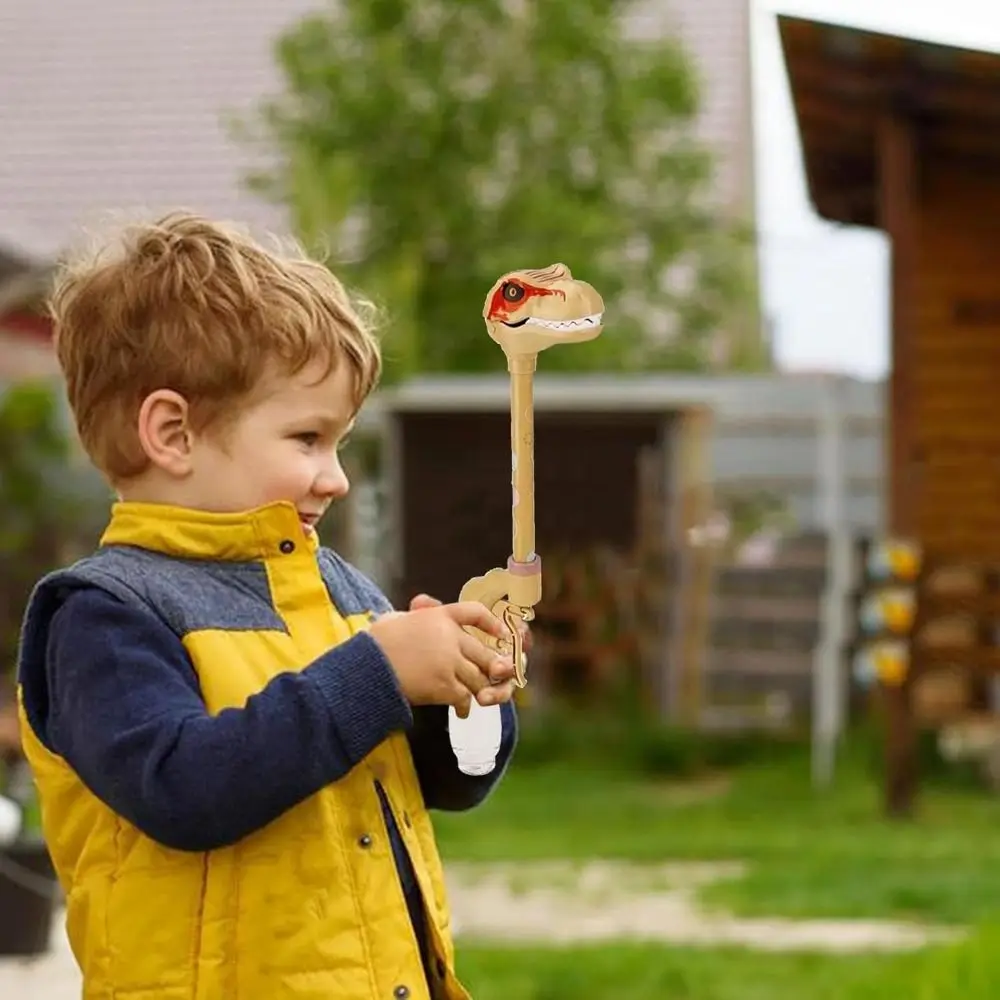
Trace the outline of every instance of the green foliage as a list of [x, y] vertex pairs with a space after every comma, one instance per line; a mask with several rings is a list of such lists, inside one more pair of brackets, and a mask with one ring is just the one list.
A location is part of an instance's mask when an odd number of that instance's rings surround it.
[[20, 621], [31, 590], [41, 575], [61, 564], [75, 548], [93, 544], [97, 536], [96, 501], [103, 498], [94, 478], [71, 464], [69, 443], [56, 392], [46, 383], [22, 383], [0, 393], [0, 677], [12, 668], [15, 661]]
[[634, 4], [623, 0], [421, 0], [341, 0], [290, 28], [276, 47], [286, 92], [263, 106], [259, 121], [241, 127], [278, 153], [279, 167], [251, 178], [254, 188], [289, 206], [299, 235], [310, 248], [335, 255], [337, 272], [387, 309], [387, 380], [422, 371], [486, 371], [503, 367], [503, 356], [484, 333], [480, 316], [485, 293], [502, 272], [561, 260], [603, 294], [610, 319], [608, 333], [595, 341], [546, 356], [546, 369], [633, 370], [664, 368], [699, 370], [710, 366], [710, 336], [720, 328], [744, 330], [730, 365], [752, 367], [762, 363], [753, 298], [753, 256], [749, 237], [708, 205], [712, 160], [691, 135], [699, 97], [692, 67], [675, 39], [627, 38], [621, 28]]
[[517, 752], [518, 766], [531, 768], [560, 764], [597, 767], [625, 772], [635, 777], [683, 779], [696, 778], [729, 768], [801, 755], [801, 743], [783, 735], [753, 732], [712, 734], [665, 725], [636, 713], [609, 711], [581, 711], [557, 706], [537, 713], [523, 713], [521, 735]]

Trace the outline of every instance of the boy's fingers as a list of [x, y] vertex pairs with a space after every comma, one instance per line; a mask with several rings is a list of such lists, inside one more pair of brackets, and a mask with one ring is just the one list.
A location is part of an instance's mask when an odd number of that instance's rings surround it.
[[[481, 689], [489, 685], [489, 681], [484, 670], [480, 666], [478, 662], [467, 656], [460, 661], [456, 670], [456, 677], [459, 683], [469, 692], [475, 696]], [[482, 644], [469, 637], [470, 641], [485, 649]], [[463, 654], [467, 651], [463, 649]]]
[[413, 611], [441, 606], [443, 602], [426, 594], [421, 593], [415, 596], [411, 601], [408, 608]]
[[494, 651], [467, 633], [463, 633], [459, 643], [459, 651], [466, 662], [480, 674], [481, 682], [477, 680], [474, 685], [468, 684], [469, 689], [475, 694], [483, 685], [505, 681], [513, 676], [513, 664], [510, 657], [501, 657]]
[[457, 693], [453, 703], [456, 713], [459, 718], [464, 719], [469, 716], [471, 709], [471, 695], [465, 690], [464, 693]]
[[456, 623], [463, 627], [475, 627], [488, 634], [500, 639], [510, 639], [510, 633], [505, 624], [481, 603], [474, 601], [467, 601], [454, 604], [449, 607], [450, 615]]
[[500, 685], [512, 679], [514, 675], [514, 667], [513, 660], [510, 656], [507, 656], [496, 659], [489, 667], [488, 674], [491, 684]]
[[499, 705], [510, 701], [513, 697], [514, 693], [514, 684], [512, 680], [508, 682], [489, 686], [477, 694], [477, 700], [481, 706], [486, 706]]

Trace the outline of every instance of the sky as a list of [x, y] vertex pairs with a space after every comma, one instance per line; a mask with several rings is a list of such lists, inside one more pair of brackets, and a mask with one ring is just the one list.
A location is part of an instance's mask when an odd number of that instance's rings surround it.
[[775, 21], [778, 12], [971, 48], [1000, 51], [1000, 0], [751, 0], [758, 219], [763, 306], [770, 322], [778, 364], [785, 369], [838, 371], [865, 378], [883, 378], [888, 362], [888, 258], [885, 238], [878, 232], [834, 226], [818, 219], [812, 210], [805, 189], [798, 138]]

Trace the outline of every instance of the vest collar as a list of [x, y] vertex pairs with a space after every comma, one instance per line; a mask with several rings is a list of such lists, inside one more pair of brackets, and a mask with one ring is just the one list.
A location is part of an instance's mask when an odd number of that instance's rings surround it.
[[285, 556], [296, 551], [315, 552], [318, 546], [317, 535], [303, 527], [294, 504], [282, 501], [244, 512], [232, 513], [216, 513], [155, 503], [121, 501], [112, 505], [111, 519], [101, 539], [101, 545], [129, 545], [179, 557], [238, 561]]

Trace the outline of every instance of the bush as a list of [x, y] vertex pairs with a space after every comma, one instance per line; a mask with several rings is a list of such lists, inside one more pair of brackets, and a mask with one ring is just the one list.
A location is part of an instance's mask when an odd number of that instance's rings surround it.
[[601, 711], [555, 707], [524, 714], [517, 756], [518, 767], [526, 767], [561, 762], [582, 763], [606, 769], [618, 769], [650, 777], [684, 779], [754, 762], [803, 754], [803, 744], [799, 739], [766, 733], [720, 734], [702, 733], [670, 726], [624, 708]]
[[15, 662], [22, 614], [34, 584], [42, 575], [95, 544], [101, 530], [98, 518], [106, 513], [108, 493], [91, 469], [73, 461], [70, 441], [56, 388], [47, 383], [24, 383], [0, 392], [0, 680], [11, 672]]

